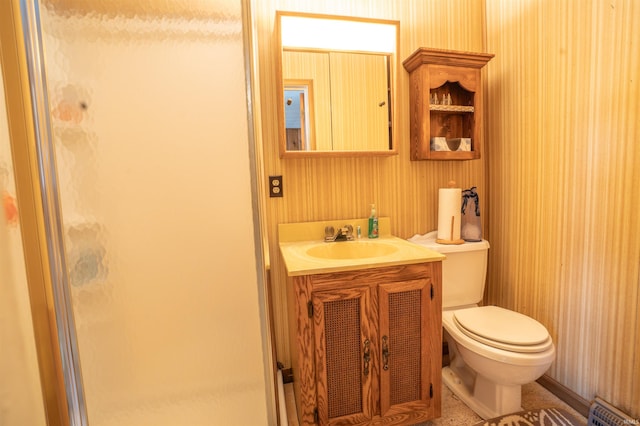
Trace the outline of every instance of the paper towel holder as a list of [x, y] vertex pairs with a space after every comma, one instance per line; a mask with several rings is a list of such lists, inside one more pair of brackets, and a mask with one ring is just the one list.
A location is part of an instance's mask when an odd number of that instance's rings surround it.
[[[442, 244], [453, 245], [457, 245], [464, 244], [464, 240], [460, 238], [455, 240], [453, 239], [455, 226], [455, 216], [451, 216], [451, 220], [450, 239], [441, 239], [437, 238], [435, 243]], [[460, 227], [460, 224], [458, 224], [458, 227]]]
[[[464, 240], [460, 238], [460, 234], [457, 235], [458, 239], [454, 239], [455, 232], [454, 232], [456, 225], [456, 216], [452, 214], [451, 219], [451, 223], [448, 234], [449, 238], [448, 239], [444, 238], [436, 238], [436, 243], [440, 244], [451, 245], [457, 245], [464, 244]], [[456, 182], [452, 180], [448, 182], [448, 188], [456, 188]], [[457, 225], [459, 231], [461, 227], [460, 218], [458, 215], [458, 223]]]

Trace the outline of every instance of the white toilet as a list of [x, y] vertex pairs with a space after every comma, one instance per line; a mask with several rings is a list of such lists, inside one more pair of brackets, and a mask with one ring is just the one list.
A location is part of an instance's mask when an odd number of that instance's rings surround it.
[[443, 311], [442, 318], [445, 338], [448, 344], [451, 365], [442, 369], [443, 381], [456, 395], [481, 417], [487, 419], [514, 412], [521, 411], [521, 385], [537, 380], [548, 369], [555, 358], [555, 348], [546, 328], [534, 319], [516, 312], [494, 306], [478, 306], [483, 297], [485, 284], [489, 243], [485, 241], [455, 245], [443, 245], [435, 242], [437, 231], [422, 235], [417, 235], [408, 240], [447, 255], [442, 267]]

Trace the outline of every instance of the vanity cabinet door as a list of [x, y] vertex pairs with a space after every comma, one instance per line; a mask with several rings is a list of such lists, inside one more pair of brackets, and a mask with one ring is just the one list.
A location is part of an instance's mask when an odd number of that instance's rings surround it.
[[440, 413], [440, 365], [432, 365], [442, 358], [437, 355], [441, 349], [441, 316], [439, 298], [436, 292], [438, 288], [430, 277], [419, 279], [379, 285], [380, 343], [380, 408], [382, 417], [393, 416], [405, 413], [418, 413], [427, 414], [429, 418], [438, 417]]
[[366, 422], [372, 418], [373, 409], [372, 384], [373, 370], [376, 346], [373, 341], [375, 332], [370, 322], [371, 314], [371, 287], [359, 287], [317, 292], [312, 293], [317, 397], [317, 420], [321, 426], [335, 423], [354, 424]]

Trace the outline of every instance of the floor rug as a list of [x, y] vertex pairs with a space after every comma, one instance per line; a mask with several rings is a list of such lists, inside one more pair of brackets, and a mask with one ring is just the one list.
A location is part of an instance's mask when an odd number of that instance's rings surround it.
[[473, 426], [580, 426], [585, 423], [579, 421], [571, 414], [561, 408], [545, 408], [543, 409], [524, 411], [505, 415], [478, 423]]

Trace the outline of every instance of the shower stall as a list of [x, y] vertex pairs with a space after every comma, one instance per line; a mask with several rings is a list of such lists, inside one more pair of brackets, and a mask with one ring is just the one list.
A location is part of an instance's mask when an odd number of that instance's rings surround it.
[[[262, 197], [257, 182], [251, 78], [251, 40], [249, 4], [246, 0], [152, 1], [11, 0], [0, 9], [1, 19], [13, 25], [16, 45], [24, 44], [25, 56], [10, 51], [12, 34], [2, 33], [2, 60], [17, 187], [27, 273], [42, 389], [49, 424], [96, 425], [152, 425], [275, 424], [273, 375], [265, 295], [261, 229], [258, 214]], [[14, 75], [22, 76], [23, 100], [27, 106], [18, 118], [20, 86]], [[17, 138], [15, 128], [27, 127], [24, 140]]]

